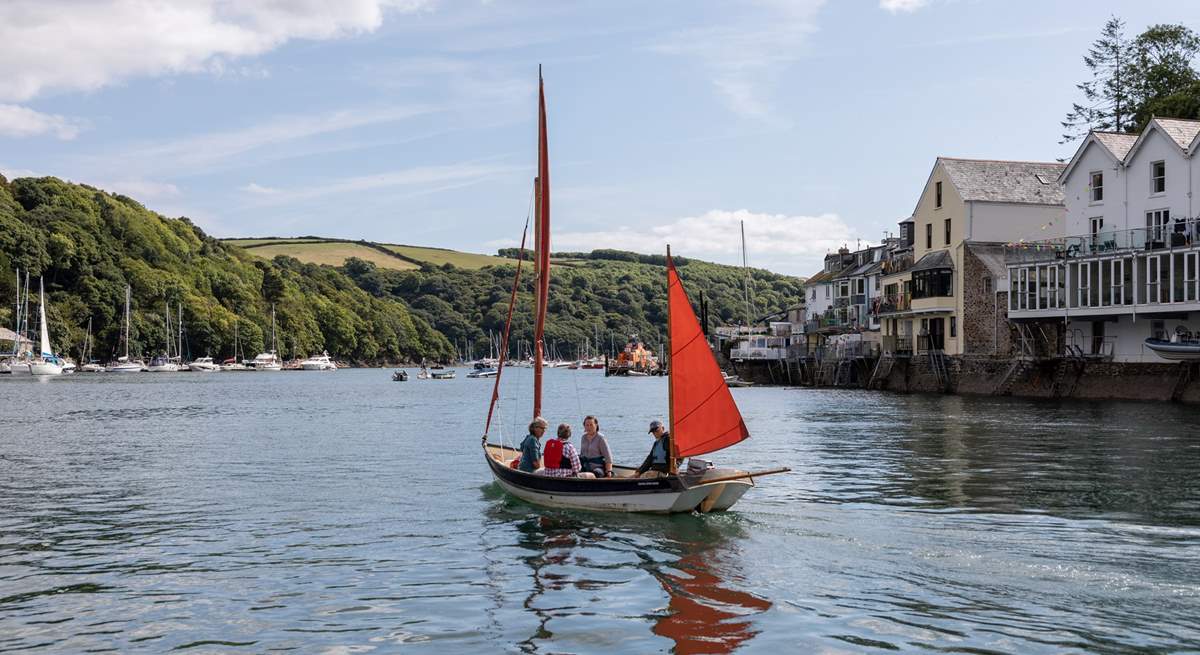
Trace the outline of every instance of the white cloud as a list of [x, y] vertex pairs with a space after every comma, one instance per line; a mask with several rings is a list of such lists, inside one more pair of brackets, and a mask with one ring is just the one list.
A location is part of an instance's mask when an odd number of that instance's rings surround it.
[[280, 189], [260, 185], [251, 181], [250, 183], [239, 188], [240, 190], [251, 193], [265, 195], [271, 195], [280, 193]]
[[32, 170], [28, 169], [12, 167], [0, 164], [0, 174], [10, 181], [17, 178], [32, 177], [41, 177], [38, 173]]
[[407, 188], [409, 195], [421, 195], [459, 188], [477, 183], [493, 176], [510, 174], [516, 171], [525, 171], [526, 167], [519, 167], [489, 164], [462, 163], [442, 166], [422, 166], [368, 175], [343, 178], [322, 184], [307, 186], [293, 190], [281, 190], [268, 194], [261, 194], [261, 199], [252, 203], [251, 207], [292, 204], [338, 194], [355, 193], [390, 188]]
[[412, 12], [427, 8], [432, 0], [275, 0], [268, 2], [221, 0], [189, 0], [185, 2], [148, 2], [136, 0], [8, 0], [0, 4], [0, 99], [24, 101], [49, 91], [93, 90], [133, 77], [178, 73], [226, 70], [229, 60], [260, 55], [294, 39], [325, 40], [374, 31], [381, 25], [386, 10]]
[[769, 88], [787, 66], [801, 57], [804, 45], [809, 35], [816, 30], [815, 17], [825, 0], [758, 0], [756, 10], [739, 10], [740, 17], [736, 20], [719, 26], [691, 29], [674, 33], [652, 45], [650, 49], [664, 54], [694, 58], [711, 74], [713, 85], [734, 112], [748, 118], [777, 121], [771, 106]]
[[668, 243], [678, 256], [710, 260], [728, 264], [741, 264], [741, 223], [745, 223], [747, 253], [750, 265], [796, 275], [808, 275], [822, 267], [825, 253], [855, 241], [850, 228], [838, 215], [798, 216], [758, 213], [741, 209], [736, 211], [712, 210], [698, 216], [686, 217], [655, 226], [622, 226], [597, 232], [567, 232], [553, 235], [553, 250], [558, 251], [588, 251], [599, 248], [611, 248], [644, 252], [663, 253]]
[[231, 159], [252, 151], [317, 136], [369, 126], [399, 121], [432, 111], [430, 108], [413, 106], [376, 109], [350, 109], [315, 115], [278, 116], [246, 128], [198, 135], [135, 147], [126, 151], [107, 155], [94, 162], [98, 166], [110, 167], [116, 162], [126, 170], [162, 172], [208, 172]]
[[879, 3], [880, 8], [893, 14], [904, 12], [905, 13], [911, 13], [923, 8], [929, 4], [929, 0], [880, 0]]
[[0, 104], [0, 136], [19, 137], [28, 137], [50, 133], [62, 140], [70, 140], [76, 137], [84, 127], [82, 122], [59, 115], [42, 113], [23, 106], [11, 104]]

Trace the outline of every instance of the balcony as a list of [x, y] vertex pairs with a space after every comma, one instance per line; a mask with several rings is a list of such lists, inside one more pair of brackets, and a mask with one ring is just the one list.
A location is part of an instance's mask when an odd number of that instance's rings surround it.
[[877, 299], [878, 303], [873, 309], [873, 314], [877, 316], [884, 314], [889, 314], [911, 310], [911, 298], [909, 294], [890, 294]]
[[1007, 244], [1005, 254], [1007, 263], [1034, 263], [1113, 255], [1121, 253], [1167, 252], [1200, 246], [1200, 219], [1189, 219], [1152, 227], [1103, 231], [1096, 234], [1083, 235], [1032, 242], [1022, 242]]
[[850, 299], [847, 297], [838, 297], [840, 298], [835, 298], [832, 306], [835, 308], [847, 308], [850, 304]]
[[866, 305], [866, 294], [855, 294], [850, 297], [850, 305]]
[[883, 262], [883, 275], [890, 275], [906, 271], [913, 266], [914, 262], [912, 253], [906, 253]]

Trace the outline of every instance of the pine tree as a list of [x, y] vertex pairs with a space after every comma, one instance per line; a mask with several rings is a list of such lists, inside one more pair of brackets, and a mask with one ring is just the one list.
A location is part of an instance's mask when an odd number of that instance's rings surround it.
[[1061, 143], [1066, 143], [1085, 137], [1090, 130], [1123, 132], [1133, 128], [1130, 107], [1133, 90], [1131, 83], [1132, 69], [1132, 45], [1124, 33], [1125, 22], [1113, 15], [1106, 23], [1099, 38], [1092, 44], [1083, 58], [1085, 65], [1091, 72], [1091, 79], [1076, 85], [1083, 94], [1083, 103], [1073, 103], [1072, 109], [1061, 124], [1065, 131]]

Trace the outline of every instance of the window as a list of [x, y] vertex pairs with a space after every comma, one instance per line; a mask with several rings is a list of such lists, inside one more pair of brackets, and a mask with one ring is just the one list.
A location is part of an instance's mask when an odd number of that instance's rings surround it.
[[952, 295], [952, 271], [948, 269], [933, 269], [914, 272], [912, 276], [912, 298], [916, 299], [932, 297], [948, 297]]
[[932, 223], [925, 224], [926, 230], [926, 249], [932, 249]]
[[1165, 193], [1165, 161], [1157, 161], [1150, 164], [1151, 170], [1151, 188], [1150, 190], [1152, 194]]
[[991, 293], [993, 288], [993, 282], [991, 277], [983, 277], [983, 289], [984, 293]]
[[1147, 240], [1151, 242], [1149, 245], [1161, 247], [1166, 238], [1168, 231], [1167, 227], [1170, 220], [1170, 214], [1169, 210], [1154, 210], [1146, 213]]
[[957, 322], [955, 316], [951, 316], [949, 319], [949, 336], [953, 338], [957, 336]]
[[951, 219], [944, 219], [944, 245], [950, 245], [951, 241]]
[[880, 287], [880, 277], [875, 275], [874, 279], [873, 290], [877, 292], [879, 291]]
[[830, 296], [830, 286], [826, 285], [825, 288], [825, 297], [827, 300]]
[[1099, 171], [1090, 173], [1090, 190], [1089, 201], [1093, 203], [1098, 203], [1103, 201], [1103, 173]]
[[935, 208], [941, 208], [943, 204], [942, 199], [942, 182], [938, 180], [935, 184]]
[[816, 288], [812, 288], [811, 298], [812, 300], [816, 300], [817, 294]]
[[1099, 234], [1102, 230], [1104, 224], [1103, 217], [1096, 217], [1090, 219], [1090, 234], [1094, 236]]

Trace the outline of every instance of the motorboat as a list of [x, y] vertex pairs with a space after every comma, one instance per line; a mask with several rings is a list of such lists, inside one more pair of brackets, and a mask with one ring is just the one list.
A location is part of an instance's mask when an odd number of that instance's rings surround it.
[[179, 372], [179, 365], [169, 357], [162, 356], [153, 357], [147, 367], [147, 372]]
[[105, 372], [105, 367], [97, 362], [93, 361], [89, 361], [89, 362], [78, 367], [78, 372], [83, 373], [101, 373]]
[[[666, 254], [667, 326], [671, 367], [667, 378], [670, 443], [667, 472], [657, 477], [638, 477], [633, 467], [613, 466], [614, 477], [553, 477], [516, 469], [521, 451], [510, 445], [489, 442], [490, 428], [496, 407], [505, 360], [501, 356], [484, 428], [482, 446], [484, 459], [497, 484], [508, 493], [530, 503], [549, 507], [628, 512], [667, 513], [713, 512], [727, 510], [755, 485], [756, 478], [789, 470], [782, 468], [751, 472], [717, 467], [697, 457], [735, 445], [750, 436], [706, 339], [672, 261], [669, 245]], [[550, 194], [544, 87], [539, 75], [538, 165], [536, 183], [534, 261], [536, 265], [534, 335], [533, 417], [541, 417], [544, 337], [550, 282]], [[510, 302], [500, 354], [506, 353], [520, 281], [522, 257], [515, 268]], [[689, 458], [686, 468], [679, 468], [681, 458]], [[526, 240], [523, 234], [519, 251], [524, 253]]]
[[454, 379], [456, 375], [455, 371], [450, 369], [445, 369], [443, 370], [435, 370], [430, 372], [429, 375], [430, 379], [437, 380], [445, 380]]
[[743, 380], [737, 375], [732, 375], [723, 372], [722, 375], [723, 375], [726, 386], [732, 388], [744, 388], [753, 386], [754, 382]]
[[337, 370], [337, 366], [331, 359], [327, 351], [324, 351], [321, 355], [311, 357], [301, 362], [301, 369], [308, 371], [330, 371]]
[[1190, 335], [1176, 335], [1171, 339], [1163, 339], [1149, 338], [1145, 340], [1145, 346], [1161, 358], [1173, 361], [1200, 361], [1200, 339], [1196, 339]]
[[200, 372], [216, 372], [221, 370], [221, 366], [214, 362], [211, 357], [205, 356], [206, 357], [201, 357], [189, 363], [189, 370]]
[[497, 370], [493, 367], [488, 369], [480, 369], [471, 371], [467, 375], [468, 378], [494, 378], [497, 374]]
[[408, 380], [408, 372], [403, 370], [399, 370], [392, 373], [392, 381], [402, 382]]
[[229, 358], [224, 360], [220, 366], [220, 370], [223, 372], [241, 372], [249, 371], [253, 370], [244, 363], [239, 361], [235, 358]]

